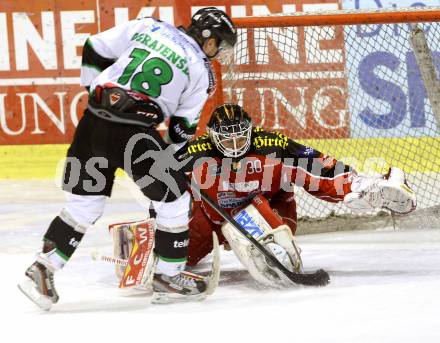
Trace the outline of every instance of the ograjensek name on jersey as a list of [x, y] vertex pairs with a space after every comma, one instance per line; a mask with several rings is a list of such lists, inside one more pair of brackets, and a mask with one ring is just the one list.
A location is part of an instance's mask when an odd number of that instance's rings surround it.
[[131, 39], [133, 41], [137, 41], [143, 44], [147, 47], [159, 53], [176, 66], [180, 70], [186, 75], [189, 76], [189, 73], [187, 65], [188, 61], [184, 58], [183, 58], [169, 47], [155, 39], [145, 33], [135, 33]]

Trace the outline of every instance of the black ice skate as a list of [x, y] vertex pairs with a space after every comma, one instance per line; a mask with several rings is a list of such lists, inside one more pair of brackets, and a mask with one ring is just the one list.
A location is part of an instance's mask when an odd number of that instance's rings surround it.
[[48, 311], [54, 303], [58, 301], [59, 297], [56, 291], [54, 284], [53, 272], [40, 263], [36, 262], [25, 271], [26, 279], [18, 285], [18, 288], [32, 301], [41, 308]]
[[220, 270], [220, 264], [219, 245], [217, 235], [213, 231], [213, 249], [211, 269], [210, 275], [205, 277], [185, 271], [177, 275], [172, 277], [162, 274], [154, 274], [152, 284], [154, 293], [153, 294], [152, 303], [159, 304], [174, 302], [203, 300], [209, 295], [213, 294], [218, 285]]
[[203, 300], [206, 296], [207, 284], [203, 277], [190, 273], [184, 272], [172, 277], [162, 274], [155, 274], [153, 278], [153, 290], [154, 292], [152, 302], [155, 303], [165, 303], [178, 301], [195, 300]]

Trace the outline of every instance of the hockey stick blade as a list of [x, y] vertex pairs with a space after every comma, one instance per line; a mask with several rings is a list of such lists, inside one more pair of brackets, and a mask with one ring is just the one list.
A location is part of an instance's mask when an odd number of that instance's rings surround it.
[[238, 224], [234, 218], [220, 208], [218, 204], [216, 203], [196, 185], [188, 181], [189, 187], [205, 201], [221, 216], [237, 230], [260, 252], [278, 269], [292, 282], [296, 284], [308, 286], [326, 286], [330, 281], [329, 275], [324, 269], [320, 269], [313, 273], [296, 273], [289, 270], [273, 255], [264, 248], [254, 237]]
[[212, 257], [211, 272], [209, 276], [207, 278], [207, 288], [205, 292], [208, 295], [212, 295], [218, 286], [220, 274], [220, 254], [219, 243], [217, 235], [213, 230], [212, 234], [213, 242], [213, 252]]

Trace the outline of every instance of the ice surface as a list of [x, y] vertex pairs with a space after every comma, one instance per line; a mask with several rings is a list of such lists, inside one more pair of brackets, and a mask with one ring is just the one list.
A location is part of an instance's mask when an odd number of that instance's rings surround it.
[[[440, 342], [440, 230], [397, 230], [389, 229], [300, 236], [298, 240], [302, 249], [305, 268], [310, 271], [320, 268], [328, 270], [332, 280], [329, 286], [322, 288], [293, 287], [284, 291], [258, 289], [231, 252], [222, 252], [222, 272], [220, 284], [216, 293], [204, 302], [164, 305], [151, 305], [149, 294], [127, 296], [118, 289], [113, 266], [104, 262], [93, 261], [89, 255], [96, 249], [105, 254], [111, 254], [112, 248], [106, 225], [116, 221], [142, 218], [147, 204], [130, 200], [133, 194], [139, 199], [138, 194], [125, 185], [118, 184], [102, 218], [86, 235], [81, 245], [69, 263], [55, 278], [60, 300], [49, 313], [41, 311], [18, 291], [16, 284], [22, 279], [25, 268], [32, 262], [48, 224], [63, 206], [63, 195], [52, 182], [2, 182], [0, 186], [0, 265], [2, 269], [0, 301], [1, 324], [0, 342], [130, 342], [256, 342], [352, 342]], [[209, 267], [209, 257], [199, 265], [198, 271], [206, 271]]]

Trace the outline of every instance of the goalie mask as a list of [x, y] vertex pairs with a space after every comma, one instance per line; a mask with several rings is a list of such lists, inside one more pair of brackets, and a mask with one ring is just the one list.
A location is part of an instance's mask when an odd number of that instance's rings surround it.
[[214, 110], [207, 125], [207, 131], [212, 142], [216, 147], [218, 151], [226, 157], [237, 158], [247, 153], [251, 145], [252, 123], [251, 119], [247, 113], [238, 105], [234, 104], [223, 104]]

